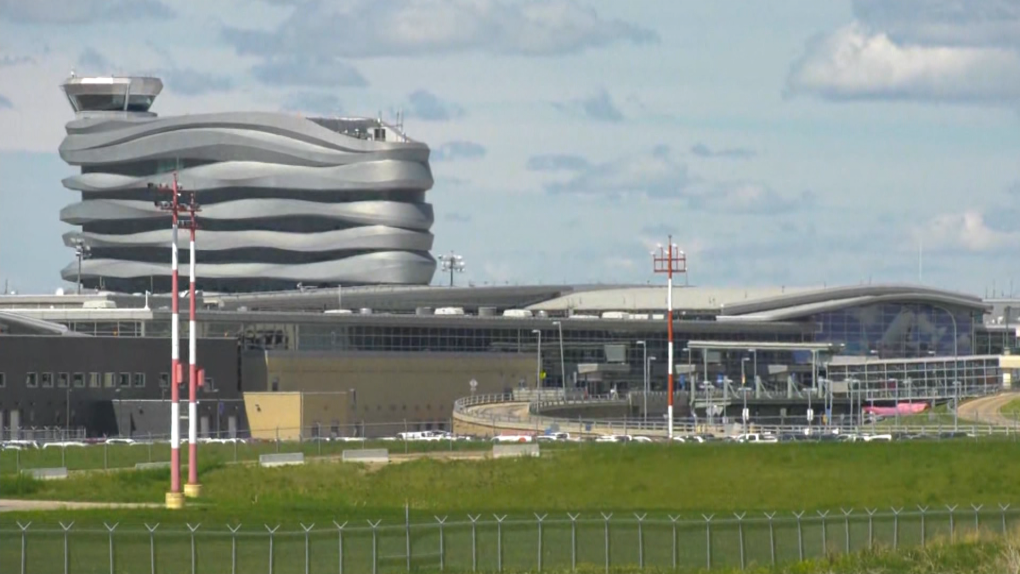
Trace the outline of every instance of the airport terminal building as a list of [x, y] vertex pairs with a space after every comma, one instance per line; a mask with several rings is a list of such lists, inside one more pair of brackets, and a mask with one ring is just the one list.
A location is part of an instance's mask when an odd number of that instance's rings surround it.
[[[200, 345], [225, 344], [217, 352], [229, 365], [216, 374], [216, 386], [242, 410], [231, 424], [256, 427], [268, 408], [291, 409], [288, 419], [338, 430], [391, 423], [418, 428], [445, 428], [455, 399], [472, 394], [547, 387], [581, 389], [593, 394], [642, 389], [646, 360], [652, 392], [665, 390], [666, 354], [665, 288], [642, 286], [365, 287], [262, 293], [205, 295], [199, 303]], [[942, 400], [953, 394], [984, 394], [1010, 385], [1020, 364], [1015, 362], [1016, 334], [996, 327], [998, 307], [971, 296], [911, 285], [862, 285], [828, 288], [725, 289], [676, 287], [674, 294], [679, 403], [698, 410], [700, 393], [735, 393], [740, 386], [754, 387], [753, 400], [781, 402], [792, 412], [808, 395], [831, 391], [852, 402], [851, 393], [865, 394], [871, 401]], [[168, 346], [170, 315], [167, 297], [106, 294], [0, 297], [0, 322], [11, 336], [44, 340], [55, 337], [74, 341], [148, 339]], [[67, 398], [60, 387], [27, 386], [26, 379], [54, 369], [41, 362], [6, 372], [1, 412], [20, 411], [29, 403], [63, 406]], [[161, 398], [159, 386], [127, 391], [141, 401]], [[831, 351], [814, 356], [796, 347], [823, 342]], [[70, 381], [95, 368], [65, 366]], [[113, 343], [105, 356], [115, 363], [121, 354]], [[156, 366], [146, 380], [159, 380], [164, 369]], [[306, 405], [318, 401], [328, 420]], [[208, 428], [225, 431], [223, 421], [206, 423]], [[822, 388], [818, 380], [831, 380], [834, 390]], [[111, 400], [98, 391], [95, 400]], [[87, 390], [74, 396], [85, 401]], [[227, 400], [224, 394], [206, 400]]]
[[[199, 360], [210, 378], [200, 394], [200, 432], [292, 437], [313, 434], [377, 434], [448, 427], [454, 401], [470, 394], [553, 388], [589, 394], [649, 391], [664, 399], [667, 365], [666, 288], [640, 285], [429, 286], [437, 265], [430, 253], [434, 215], [424, 196], [433, 184], [427, 145], [407, 138], [401, 127], [367, 118], [308, 118], [279, 113], [243, 112], [159, 117], [149, 110], [163, 87], [158, 78], [70, 78], [62, 86], [75, 113], [60, 149], [61, 158], [82, 170], [62, 182], [82, 198], [62, 210], [60, 219], [77, 227], [63, 239], [83, 257], [62, 270], [63, 279], [84, 284], [86, 295], [0, 295], [0, 427], [4, 436], [37, 429], [82, 429], [91, 434], [135, 434], [166, 430], [170, 336], [170, 218], [156, 204], [149, 184], [169, 184], [174, 174], [201, 205], [197, 251]], [[760, 409], [795, 413], [824, 393], [835, 410], [856, 401], [940, 400], [988, 393], [1011, 385], [1017, 374], [1017, 300], [992, 300], [916, 285], [857, 285], [819, 288], [746, 288], [676, 287], [673, 292], [679, 417], [704, 413], [707, 402], [729, 404], [750, 390]], [[181, 233], [182, 276], [187, 274], [187, 241]]]

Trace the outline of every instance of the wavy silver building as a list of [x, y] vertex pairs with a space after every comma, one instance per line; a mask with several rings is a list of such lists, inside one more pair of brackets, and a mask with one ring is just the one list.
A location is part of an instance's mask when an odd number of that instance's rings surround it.
[[[82, 262], [80, 279], [85, 286], [127, 292], [170, 290], [170, 217], [156, 206], [148, 184], [170, 183], [174, 170], [185, 189], [195, 191], [202, 208], [197, 246], [198, 288], [207, 291], [234, 292], [293, 289], [296, 285], [315, 286], [383, 284], [429, 284], [437, 266], [431, 255], [433, 212], [424, 195], [433, 185], [427, 145], [408, 139], [399, 129], [380, 120], [361, 118], [318, 118], [266, 112], [217, 113], [162, 117], [148, 111], [163, 85], [159, 78], [73, 77], [61, 85], [77, 117], [66, 125], [67, 135], [59, 149], [62, 159], [82, 172], [63, 180], [64, 187], [81, 193], [81, 200], [61, 210], [61, 220], [80, 228], [63, 236], [66, 245], [88, 244], [91, 257]], [[78, 261], [73, 261], [61, 272], [65, 281], [78, 281]], [[182, 274], [187, 274], [187, 234], [181, 233]]]

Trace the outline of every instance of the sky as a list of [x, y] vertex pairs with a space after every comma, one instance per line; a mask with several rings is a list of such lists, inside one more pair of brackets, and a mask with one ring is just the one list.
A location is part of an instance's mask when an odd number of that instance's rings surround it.
[[475, 284], [656, 283], [649, 252], [671, 235], [688, 259], [688, 283], [709, 286], [811, 286], [913, 281], [984, 296], [1020, 290], [1014, 255], [1020, 244], [1020, 0], [669, 0], [216, 0], [0, 0], [0, 279], [19, 292], [50, 292], [63, 285], [58, 272], [75, 257], [62, 243], [59, 210], [77, 199], [59, 180], [75, 172], [56, 153], [72, 112], [58, 85], [70, 74], [158, 74], [166, 86], [152, 109], [162, 115], [223, 111], [264, 110], [317, 115], [404, 116], [408, 136], [430, 144], [435, 185], [427, 194], [436, 211], [434, 255], [456, 251], [467, 263], [457, 282]]

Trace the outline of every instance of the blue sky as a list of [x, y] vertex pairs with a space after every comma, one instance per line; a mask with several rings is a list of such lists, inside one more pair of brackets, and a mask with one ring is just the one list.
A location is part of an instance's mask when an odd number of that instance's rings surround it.
[[1015, 0], [807, 0], [745, 1], [481, 0], [216, 0], [0, 0], [0, 278], [22, 293], [60, 288], [59, 270], [74, 257], [60, 241], [59, 209], [75, 199], [58, 181], [73, 171], [55, 155], [71, 111], [57, 86], [70, 73], [160, 74], [166, 85], [153, 110], [163, 114], [232, 110], [274, 110], [312, 114], [377, 115], [405, 111], [408, 134], [433, 146], [436, 254], [456, 250], [468, 263], [462, 280], [483, 283], [652, 282], [648, 250], [670, 233], [689, 254], [690, 282], [701, 285], [811, 285], [918, 280], [918, 246], [924, 243], [924, 283], [981, 294], [1010, 286], [1020, 238], [1020, 3]]

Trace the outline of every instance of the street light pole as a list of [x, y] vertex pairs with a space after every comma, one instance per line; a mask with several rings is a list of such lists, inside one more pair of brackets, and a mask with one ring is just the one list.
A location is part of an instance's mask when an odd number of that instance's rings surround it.
[[75, 237], [72, 241], [77, 259], [77, 269], [76, 294], [80, 295], [82, 286], [82, 260], [90, 258], [91, 252], [91, 248], [83, 237]]
[[647, 395], [650, 389], [650, 375], [651, 363], [657, 360], [657, 356], [648, 356], [646, 361], [645, 368], [646, 375], [645, 398], [645, 421], [647, 424]]
[[635, 343], [643, 348], [643, 359], [642, 363], [643, 369], [643, 377], [642, 381], [644, 390], [643, 395], [643, 410], [645, 423], [647, 423], [647, 396], [649, 388], [649, 368], [646, 341], [642, 340]]
[[561, 369], [561, 383], [564, 390], [564, 398], [566, 398], [567, 387], [567, 383], [565, 375], [565, 360], [564, 355], [563, 332], [561, 321], [556, 320], [552, 324], [558, 327], [559, 339], [559, 345]]
[[463, 272], [466, 266], [463, 257], [451, 251], [449, 255], [442, 255], [438, 256], [438, 259], [441, 263], [441, 270], [445, 272], [449, 272], [449, 285], [451, 288], [454, 284], [454, 272]]
[[537, 335], [537, 343], [536, 366], [536, 390], [541, 389], [541, 361], [542, 353], [541, 349], [542, 335], [541, 331], [533, 328], [532, 333]]

